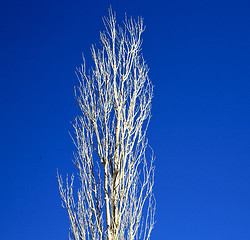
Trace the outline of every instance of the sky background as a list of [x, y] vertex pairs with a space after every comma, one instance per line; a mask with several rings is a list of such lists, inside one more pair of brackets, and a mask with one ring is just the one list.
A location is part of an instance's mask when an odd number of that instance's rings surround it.
[[144, 34], [143, 53], [150, 68], [150, 78], [155, 86], [151, 124], [148, 133], [149, 141], [155, 152], [156, 162], [155, 194], [157, 201], [156, 225], [152, 235], [152, 240], [166, 239], [173, 240], [250, 240], [250, 234], [250, 82], [250, 1], [213, 0], [205, 1], [163, 0], [145, 1], [133, 0], [108, 1], [64, 0], [22, 0], [0, 1], [0, 114], [1, 137], [0, 142], [0, 227], [1, 231], [0, 238], [4, 240], [43, 240], [68, 239], [68, 215], [61, 205], [56, 176], [57, 168], [65, 176], [67, 172], [71, 174], [75, 169], [71, 161], [74, 148], [68, 132], [72, 130], [71, 124], [76, 114], [76, 104], [73, 93], [73, 87], [77, 82], [74, 71], [82, 62], [81, 53], [85, 54], [88, 66], [92, 65], [90, 57], [90, 44], [95, 43], [99, 44], [99, 31], [103, 29], [102, 17], [107, 15], [110, 4], [117, 13], [118, 21], [122, 20], [125, 12], [130, 16], [143, 16], [147, 27]]

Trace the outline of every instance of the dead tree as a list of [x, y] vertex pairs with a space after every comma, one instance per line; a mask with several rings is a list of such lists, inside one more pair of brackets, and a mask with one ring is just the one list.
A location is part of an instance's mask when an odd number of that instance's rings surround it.
[[141, 53], [142, 40], [141, 36], [145, 29], [142, 18], [134, 19], [125, 17], [122, 27], [117, 25], [115, 13], [109, 10], [109, 17], [104, 19], [105, 31], [100, 33], [101, 47], [98, 51], [93, 45], [91, 49], [94, 65], [92, 69], [86, 72], [85, 61], [84, 57], [82, 66], [76, 70], [79, 82], [79, 86], [75, 88], [75, 92], [80, 111], [73, 125], [75, 135], [73, 139], [76, 149], [74, 160], [79, 178], [79, 188], [75, 196], [73, 189], [73, 175], [70, 181], [66, 180], [66, 186], [63, 186], [62, 176], [58, 175], [59, 187], [63, 205], [68, 211], [70, 223], [70, 239], [77, 240], [85, 240], [89, 239], [96, 240], [122, 240], [149, 239], [154, 225], [155, 202], [152, 190], [154, 182], [153, 150], [148, 151], [148, 142], [146, 136], [151, 110], [151, 102], [153, 95], [153, 87], [148, 77], [148, 68]]

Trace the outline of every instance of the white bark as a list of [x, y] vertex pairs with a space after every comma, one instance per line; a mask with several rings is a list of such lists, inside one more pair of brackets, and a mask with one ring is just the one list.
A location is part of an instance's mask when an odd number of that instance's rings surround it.
[[85, 63], [76, 71], [80, 84], [76, 91], [77, 100], [82, 114], [77, 117], [73, 125], [75, 132], [74, 142], [77, 150], [75, 157], [75, 164], [78, 170], [80, 185], [77, 196], [77, 203], [74, 202], [73, 185], [73, 178], [69, 185], [68, 180], [64, 190], [62, 178], [58, 175], [60, 193], [63, 201], [63, 205], [68, 211], [70, 222], [70, 239], [95, 239], [120, 240], [149, 239], [154, 223], [155, 202], [152, 190], [154, 182], [154, 176], [153, 157], [146, 153], [147, 145], [146, 132], [150, 118], [151, 102], [153, 95], [153, 88], [148, 76], [148, 68], [141, 54], [142, 34], [144, 30], [143, 22], [141, 18], [137, 20], [125, 18], [123, 28], [116, 24], [115, 14], [110, 10], [108, 18], [103, 18], [106, 30], [100, 34], [102, 47], [99, 51], [92, 47], [92, 55], [94, 62], [94, 68], [86, 75]]

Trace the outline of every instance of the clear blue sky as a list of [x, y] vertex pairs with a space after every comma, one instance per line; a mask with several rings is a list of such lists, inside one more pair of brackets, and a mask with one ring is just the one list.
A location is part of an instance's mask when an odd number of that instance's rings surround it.
[[150, 69], [150, 77], [155, 87], [151, 125], [148, 133], [149, 141], [156, 154], [156, 174], [155, 191], [157, 202], [156, 224], [151, 240], [167, 239], [174, 240], [250, 240], [250, 43], [250, 1], [212, 0], [207, 1], [161, 0], [122, 0], [118, 1], [54, 0], [7, 0], [0, 3], [0, 92], [1, 123], [0, 154], [0, 187], [1, 191], [0, 204], [0, 240], [51, 240], [68, 238], [68, 218], [65, 210], [61, 208], [56, 177], [57, 168], [64, 174], [75, 170], [71, 161], [74, 148], [68, 133], [72, 129], [70, 123], [75, 117], [76, 109], [73, 94], [73, 87], [77, 82], [74, 72], [81, 62], [81, 52], [85, 53], [90, 67], [90, 43], [99, 43], [99, 31], [103, 30], [102, 17], [106, 14], [110, 3], [121, 21], [125, 12], [135, 17], [139, 15], [144, 17], [147, 27], [144, 37], [143, 52]]

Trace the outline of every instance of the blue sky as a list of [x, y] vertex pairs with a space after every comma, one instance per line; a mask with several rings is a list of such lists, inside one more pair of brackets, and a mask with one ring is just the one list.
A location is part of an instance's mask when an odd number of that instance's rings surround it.
[[106, 15], [110, 4], [117, 13], [118, 19], [122, 20], [125, 12], [129, 15], [144, 17], [147, 28], [144, 34], [143, 53], [150, 68], [150, 77], [155, 87], [151, 122], [148, 134], [150, 144], [154, 149], [156, 157], [156, 170], [155, 193], [157, 201], [156, 225], [152, 235], [152, 240], [160, 239], [179, 240], [250, 240], [250, 93], [250, 5], [249, 1], [212, 0], [208, 1], [160, 0], [151, 1], [128, 0], [112, 1], [61, 0], [27, 1], [10, 0], [1, 2], [0, 13], [1, 36], [0, 41], [0, 90], [1, 122], [0, 157], [0, 187], [1, 191], [0, 206], [1, 215], [0, 222], [2, 240], [68, 239], [68, 219], [65, 210], [61, 208], [56, 177], [57, 168], [64, 174], [75, 170], [71, 161], [74, 148], [68, 133], [72, 130], [70, 122], [74, 119], [76, 112], [73, 89], [77, 82], [74, 72], [76, 67], [81, 64], [81, 55], [83, 51], [91, 67], [90, 50], [91, 43], [99, 43], [99, 31], [103, 30], [102, 17]]

